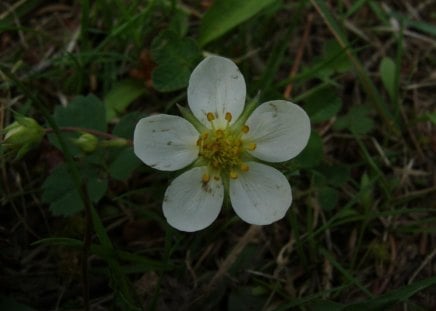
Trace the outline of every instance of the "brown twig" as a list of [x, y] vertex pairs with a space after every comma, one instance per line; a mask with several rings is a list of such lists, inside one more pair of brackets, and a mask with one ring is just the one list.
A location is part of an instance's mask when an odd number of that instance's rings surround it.
[[[307, 18], [307, 19], [303, 36], [296, 54], [295, 60], [293, 64], [289, 74], [289, 78], [294, 78], [297, 73], [298, 70], [301, 63], [304, 50], [304, 48], [306, 45], [310, 31], [313, 19], [313, 14], [309, 14]], [[290, 98], [292, 93], [293, 87], [292, 80], [287, 86], [283, 94], [284, 98], [288, 99]]]

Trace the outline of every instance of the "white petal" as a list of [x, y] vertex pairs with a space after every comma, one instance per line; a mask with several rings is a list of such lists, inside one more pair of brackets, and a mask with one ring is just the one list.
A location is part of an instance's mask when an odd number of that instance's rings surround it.
[[211, 112], [215, 114], [217, 118], [215, 122], [217, 127], [222, 127], [227, 123], [224, 119], [226, 112], [232, 113], [232, 123], [237, 120], [243, 110], [245, 104], [246, 90], [246, 85], [243, 77], [237, 66], [229, 59], [217, 56], [210, 56], [205, 59], [195, 68], [190, 77], [187, 96], [189, 106], [194, 115], [206, 126], [210, 128], [210, 124], [207, 119], [207, 113]]
[[306, 147], [310, 134], [310, 119], [304, 110], [300, 107], [290, 102], [281, 100], [276, 100], [261, 104], [260, 106], [256, 108], [246, 122], [250, 130], [246, 135], [245, 139], [254, 141], [256, 144], [256, 149], [250, 153], [259, 159], [270, 162], [280, 162], [289, 160], [299, 154]]
[[248, 172], [240, 174], [237, 179], [231, 179], [229, 192], [231, 201], [233, 208], [240, 218], [246, 222], [251, 224], [262, 225], [270, 224], [284, 217], [292, 202], [292, 196], [290, 184], [284, 175], [276, 169], [266, 165], [254, 162], [248, 162], [249, 168]]
[[222, 182], [211, 178], [208, 183], [203, 183], [202, 176], [206, 171], [206, 167], [196, 167], [179, 176], [170, 184], [166, 191], [163, 203], [163, 212], [169, 224], [178, 230], [191, 232], [203, 229], [210, 225], [217, 217], [221, 209], [224, 196], [224, 190]]
[[198, 148], [196, 144], [199, 134], [192, 124], [180, 117], [170, 115], [160, 114], [147, 117], [140, 120], [136, 126], [134, 133], [133, 144], [135, 154], [146, 164], [154, 168], [165, 171], [173, 171], [185, 167], [194, 161], [198, 155]]

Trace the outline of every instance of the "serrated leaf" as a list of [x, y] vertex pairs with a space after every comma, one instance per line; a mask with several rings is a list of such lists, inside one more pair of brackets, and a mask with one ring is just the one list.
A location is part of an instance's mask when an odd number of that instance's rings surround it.
[[384, 86], [391, 99], [395, 98], [396, 86], [396, 76], [397, 72], [395, 63], [392, 59], [388, 57], [384, 57], [381, 62], [379, 68], [379, 72]]
[[139, 81], [129, 79], [118, 82], [114, 85], [110, 92], [105, 96], [104, 101], [106, 109], [106, 120], [109, 121], [118, 115], [125, 111], [126, 108], [135, 100], [145, 93], [146, 89], [144, 83]]
[[369, 133], [374, 127], [374, 122], [369, 116], [369, 108], [360, 104], [359, 106], [353, 106], [347, 114], [343, 116], [337, 118], [337, 120], [333, 127], [336, 130], [348, 129], [351, 132], [358, 135], [363, 135]]
[[[79, 193], [75, 186], [74, 182], [72, 181], [66, 165], [60, 165], [48, 176], [43, 185], [43, 190], [42, 199], [45, 203], [49, 203], [51, 212], [57, 216], [68, 216], [78, 212], [83, 209], [84, 206]], [[96, 171], [90, 168], [81, 169], [81, 176], [85, 177], [87, 189], [90, 199], [94, 202], [96, 202], [102, 198], [107, 189], [107, 181], [99, 178]]]
[[306, 168], [311, 168], [316, 166], [322, 161], [323, 155], [323, 143], [321, 138], [318, 133], [312, 131], [312, 132], [307, 145], [303, 151], [296, 157], [294, 161], [299, 167]]
[[277, 0], [259, 0], [255, 1], [239, 0], [221, 0], [219, 1], [214, 1], [212, 7], [207, 11], [202, 20], [200, 27], [200, 33], [198, 41], [201, 46], [203, 46], [215, 39], [216, 39], [243, 22], [249, 19], [276, 1]]
[[119, 152], [109, 167], [109, 172], [112, 178], [119, 180], [125, 180], [130, 177], [130, 176], [134, 170], [142, 165], [142, 163], [136, 156], [131, 148], [122, 150], [120, 153]]
[[188, 83], [190, 75], [195, 66], [201, 58], [201, 52], [193, 39], [179, 37], [176, 33], [169, 31], [164, 31], [157, 37], [153, 41], [151, 48], [151, 55], [158, 65], [152, 73], [153, 86], [159, 91], [166, 92], [174, 91], [186, 87]]
[[87, 96], [77, 96], [66, 107], [58, 106], [55, 109], [53, 117], [59, 126], [65, 126], [80, 127], [94, 129], [101, 131], [106, 131], [107, 128], [105, 114], [105, 108], [101, 100], [92, 94]]
[[318, 194], [319, 203], [324, 210], [329, 211], [333, 210], [337, 203], [339, 198], [338, 191], [330, 187], [323, 187], [319, 189]]
[[[90, 129], [94, 129], [100, 131], [105, 132], [107, 128], [104, 105], [100, 99], [91, 94], [87, 96], [77, 96], [66, 106], [68, 107], [56, 106], [53, 117], [59, 127], [73, 127]], [[76, 138], [82, 133], [76, 132], [60, 132], [67, 144], [69, 152], [73, 155], [76, 155], [80, 153], [80, 149], [72, 142], [72, 139]], [[57, 138], [53, 133], [48, 136], [51, 143], [60, 149], [59, 143]]]
[[114, 135], [128, 139], [132, 139], [135, 127], [137, 123], [141, 118], [145, 117], [144, 113], [135, 112], [131, 112], [123, 116], [115, 126], [112, 132]]
[[317, 123], [322, 122], [328, 120], [334, 116], [340, 111], [342, 104], [341, 100], [333, 89], [329, 88], [323, 88], [306, 98], [304, 107], [306, 111], [309, 115], [312, 123]]

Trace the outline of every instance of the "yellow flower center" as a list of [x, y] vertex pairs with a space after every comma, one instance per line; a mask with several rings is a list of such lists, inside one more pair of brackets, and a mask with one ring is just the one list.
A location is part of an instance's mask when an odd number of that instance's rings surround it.
[[215, 116], [213, 113], [209, 112], [206, 117], [211, 124], [211, 129], [202, 132], [196, 144], [199, 146], [199, 157], [205, 161], [208, 167], [208, 172], [203, 177], [203, 182], [207, 183], [210, 179], [211, 173], [217, 179], [219, 175], [236, 179], [241, 172], [248, 172], [249, 166], [243, 160], [246, 151], [253, 151], [256, 147], [255, 143], [244, 141], [243, 135], [248, 133], [249, 129], [247, 125], [242, 126], [242, 128], [233, 128], [229, 126], [232, 119], [231, 113], [227, 112], [224, 117], [228, 124], [223, 128], [216, 128], [214, 124]]

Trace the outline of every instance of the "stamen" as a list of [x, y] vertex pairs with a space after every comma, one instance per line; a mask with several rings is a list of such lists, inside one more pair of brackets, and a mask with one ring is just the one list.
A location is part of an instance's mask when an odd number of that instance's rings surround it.
[[206, 172], [202, 177], [202, 182], [204, 183], [208, 183], [210, 179], [210, 177]]
[[230, 171], [229, 176], [229, 177], [233, 179], [237, 179], [238, 177], [238, 176], [237, 172], [233, 171]]
[[241, 130], [244, 134], [248, 133], [249, 129], [250, 128], [246, 125], [244, 125]]
[[250, 143], [247, 145], [247, 149], [251, 151], [254, 151], [256, 148], [256, 144], [254, 143]]
[[244, 163], [241, 163], [240, 167], [241, 171], [245, 172], [249, 171], [249, 167], [248, 164]]
[[232, 114], [230, 112], [226, 112], [225, 116], [225, 120], [228, 120], [226, 121], [231, 122], [232, 118]]
[[207, 114], [207, 118], [210, 123], [212, 121], [215, 120], [215, 116], [212, 112], [208, 112]]

